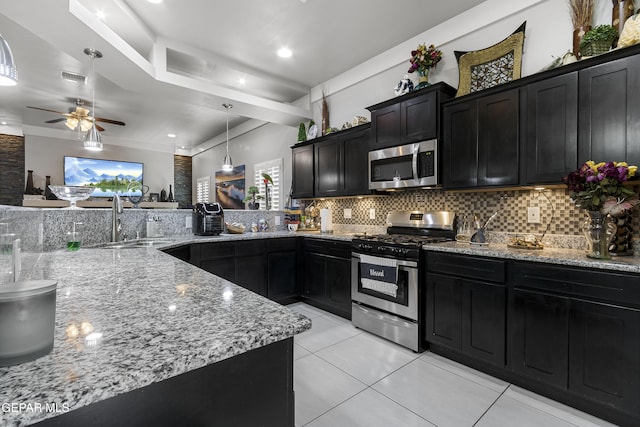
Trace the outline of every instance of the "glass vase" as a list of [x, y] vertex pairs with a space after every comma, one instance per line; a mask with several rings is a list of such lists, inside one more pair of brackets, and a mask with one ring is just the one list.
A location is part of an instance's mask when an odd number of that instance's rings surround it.
[[429, 74], [429, 69], [427, 69], [423, 71], [417, 70], [418, 76], [418, 83], [415, 87], [414, 90], [418, 90], [423, 88], [429, 86], [430, 84], [428, 80]]
[[616, 226], [612, 223], [608, 221], [606, 215], [598, 211], [587, 211], [588, 217], [583, 229], [587, 242], [588, 248], [587, 257], [591, 258], [604, 260], [611, 259], [608, 248], [611, 238], [615, 233]]

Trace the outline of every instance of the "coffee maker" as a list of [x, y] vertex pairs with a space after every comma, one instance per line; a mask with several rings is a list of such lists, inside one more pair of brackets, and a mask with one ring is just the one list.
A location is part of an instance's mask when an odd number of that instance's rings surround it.
[[196, 203], [193, 208], [192, 218], [193, 226], [193, 231], [195, 235], [201, 235], [205, 236], [218, 235], [224, 230], [224, 215], [222, 207], [219, 203]]

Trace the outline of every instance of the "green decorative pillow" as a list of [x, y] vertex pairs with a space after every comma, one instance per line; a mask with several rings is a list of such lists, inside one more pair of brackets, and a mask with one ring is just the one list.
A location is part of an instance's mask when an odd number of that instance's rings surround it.
[[526, 20], [515, 32], [502, 41], [490, 47], [478, 51], [464, 52], [456, 51], [454, 52], [459, 64], [459, 86], [456, 96], [460, 96], [475, 92], [502, 84], [517, 79], [521, 77], [521, 67], [523, 46], [525, 34]]

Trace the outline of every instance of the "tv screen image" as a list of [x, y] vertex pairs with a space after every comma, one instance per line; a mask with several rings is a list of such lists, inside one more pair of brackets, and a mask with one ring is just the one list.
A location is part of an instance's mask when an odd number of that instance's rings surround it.
[[[64, 184], [71, 186], [90, 186], [95, 188], [92, 197], [113, 197], [115, 193], [126, 195], [130, 194], [127, 190], [132, 182], [136, 182], [141, 185], [143, 181], [143, 163], [111, 160], [96, 159], [79, 157], [64, 156]], [[141, 195], [141, 186], [138, 190], [130, 193], [133, 195]]]

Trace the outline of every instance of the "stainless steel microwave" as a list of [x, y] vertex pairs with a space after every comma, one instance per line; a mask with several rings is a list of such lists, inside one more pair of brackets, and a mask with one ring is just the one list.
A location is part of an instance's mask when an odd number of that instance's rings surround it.
[[382, 149], [369, 152], [369, 189], [399, 189], [404, 188], [434, 186], [438, 184], [438, 169], [437, 140], [433, 139], [416, 143]]

